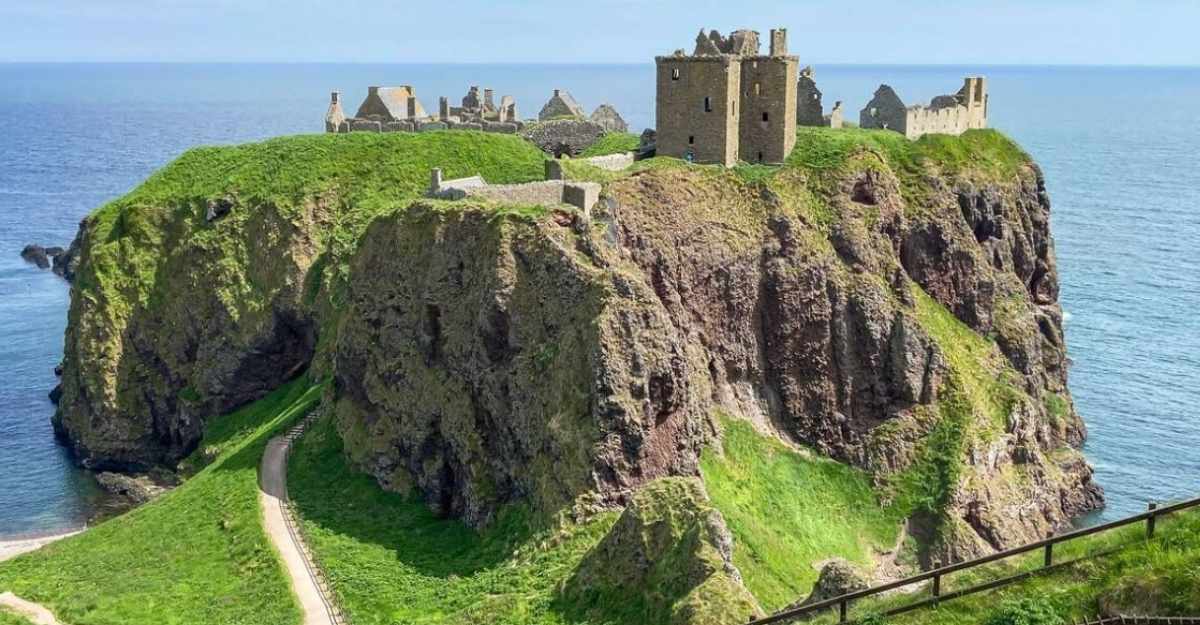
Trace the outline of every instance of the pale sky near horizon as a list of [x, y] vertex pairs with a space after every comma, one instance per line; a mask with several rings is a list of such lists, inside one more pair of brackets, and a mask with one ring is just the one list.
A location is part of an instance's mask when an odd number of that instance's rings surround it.
[[729, 0], [593, 0], [586, 2], [535, 0], [508, 3], [478, 0], [380, 2], [309, 0], [6, 0], [0, 4], [0, 61], [292, 62], [639, 63], [681, 47], [689, 49], [699, 28], [768, 30], [779, 25], [788, 28], [791, 52], [813, 63], [1200, 65], [1200, 0], [856, 0], [848, 2]]

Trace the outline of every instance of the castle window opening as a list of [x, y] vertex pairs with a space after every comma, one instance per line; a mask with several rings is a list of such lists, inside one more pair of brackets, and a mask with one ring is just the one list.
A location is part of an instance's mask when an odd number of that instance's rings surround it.
[[762, 115], [762, 121], [765, 122], [769, 122], [769, 113], [767, 112], [763, 112]]
[[690, 145], [694, 145], [695, 141], [695, 137], [693, 136], [689, 136], [688, 139], [688, 144]]
[[712, 112], [711, 97], [707, 96], [704, 99], [704, 112]]
[[754, 86], [754, 94], [755, 96], [759, 96], [761, 92], [761, 84], [759, 83], [755, 83]]
[[763, 160], [763, 152], [759, 151], [757, 155], [757, 159], [760, 164]]
[[678, 68], [673, 68], [671, 76], [672, 80], [679, 80], [680, 76], [680, 69]]

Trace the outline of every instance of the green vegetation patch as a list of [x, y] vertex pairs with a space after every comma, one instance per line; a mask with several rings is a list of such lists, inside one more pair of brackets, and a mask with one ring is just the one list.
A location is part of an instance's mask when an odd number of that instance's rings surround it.
[[32, 622], [23, 617], [8, 611], [3, 608], [0, 608], [0, 625], [33, 625]]
[[[90, 260], [83, 266], [78, 283], [82, 291], [98, 291], [108, 299], [113, 315], [124, 314], [136, 304], [150, 304], [157, 281], [159, 265], [170, 250], [165, 247], [192, 240], [205, 248], [213, 248], [236, 276], [245, 274], [245, 251], [232, 251], [225, 221], [242, 222], [259, 207], [271, 206], [287, 218], [302, 220], [305, 204], [322, 201], [329, 221], [313, 233], [319, 247], [334, 256], [322, 266], [336, 276], [344, 274], [344, 265], [369, 222], [379, 213], [425, 193], [432, 167], [442, 167], [446, 179], [479, 174], [493, 183], [516, 183], [540, 180], [545, 156], [535, 146], [517, 136], [469, 131], [447, 131], [425, 133], [357, 133], [289, 136], [247, 145], [193, 148], [146, 180], [138, 188], [92, 213]], [[230, 215], [209, 225], [204, 217], [212, 202], [226, 202], [234, 206]], [[245, 299], [251, 292], [230, 294], [231, 301]]]
[[487, 530], [479, 533], [458, 521], [436, 518], [424, 503], [381, 490], [373, 479], [350, 469], [343, 456], [342, 443], [331, 420], [322, 419], [298, 442], [289, 465], [289, 489], [314, 553], [355, 625], [376, 625], [440, 623], [553, 624], [576, 622], [565, 615], [578, 611], [558, 598], [560, 586], [571, 576], [585, 556], [612, 527], [618, 513], [604, 513], [581, 525], [564, 521], [559, 528], [536, 529], [530, 513], [517, 505], [504, 510]]
[[636, 151], [640, 144], [640, 137], [635, 134], [624, 132], [609, 132], [604, 135], [580, 154], [581, 158], [600, 156]]
[[47, 605], [62, 621], [75, 625], [209, 624], [274, 625], [299, 622], [300, 615], [281, 565], [262, 528], [258, 501], [257, 470], [267, 440], [316, 405], [321, 389], [300, 379], [230, 415], [213, 420], [203, 444], [220, 451], [213, 462], [182, 485], [145, 506], [25, 556], [0, 564], [0, 591], [12, 591], [26, 599]]
[[700, 467], [713, 505], [722, 512], [735, 539], [734, 561], [743, 575], [745, 584], [766, 610], [777, 610], [808, 595], [817, 576], [820, 561], [840, 556], [869, 570], [874, 566], [873, 553], [893, 548], [902, 518], [895, 509], [882, 507], [867, 475], [847, 465], [792, 449], [776, 439], [760, 434], [748, 422], [724, 418], [721, 448], [705, 450]]
[[[1075, 562], [1012, 585], [941, 603], [938, 607], [923, 609], [877, 621], [881, 625], [1057, 625], [1091, 619], [1105, 611], [1129, 614], [1168, 616], [1193, 616], [1200, 613], [1200, 512], [1186, 512], [1159, 519], [1155, 538], [1147, 541], [1144, 526], [1140, 524], [1055, 545], [1055, 562]], [[1044, 558], [1041, 550], [954, 574], [943, 579], [942, 592], [946, 593], [1020, 573], [1040, 570]], [[930, 596], [928, 586], [913, 593], [863, 601], [851, 608], [851, 618], [880, 613]], [[836, 623], [836, 615], [825, 615], [813, 623]]]

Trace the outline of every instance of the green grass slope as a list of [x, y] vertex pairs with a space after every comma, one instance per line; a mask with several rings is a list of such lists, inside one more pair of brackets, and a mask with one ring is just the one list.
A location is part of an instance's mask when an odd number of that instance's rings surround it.
[[[1146, 539], [1144, 525], [1136, 525], [1106, 533], [1082, 538], [1056, 546], [1054, 555], [1056, 562], [1078, 561], [1010, 586], [945, 602], [936, 607], [921, 609], [888, 618], [880, 618], [876, 615], [930, 596], [928, 587], [914, 587], [915, 592], [852, 603], [851, 618], [866, 619], [873, 625], [1063, 625], [1095, 617], [1101, 613], [1152, 616], [1200, 616], [1200, 512], [1187, 512], [1160, 519], [1154, 539]], [[1043, 554], [1039, 551], [951, 575], [943, 579], [943, 593], [1042, 568]], [[820, 624], [838, 622], [835, 614], [827, 613], [811, 622]]]
[[458, 521], [437, 519], [424, 503], [382, 491], [370, 477], [354, 471], [345, 463], [341, 441], [331, 420], [322, 419], [297, 443], [289, 464], [289, 494], [297, 507], [312, 549], [354, 625], [431, 624], [554, 624], [575, 622], [573, 607], [558, 600], [558, 588], [613, 525], [618, 513], [604, 513], [584, 524], [565, 522], [559, 529], [534, 530], [525, 509], [510, 507], [482, 534]]
[[[148, 303], [159, 277], [156, 270], [162, 258], [161, 249], [168, 239], [217, 238], [221, 233], [205, 226], [205, 212], [208, 201], [233, 196], [241, 205], [270, 205], [299, 219], [302, 205], [317, 198], [331, 198], [335, 215], [329, 229], [313, 233], [318, 244], [332, 255], [324, 263], [336, 270], [353, 250], [358, 238], [374, 216], [424, 194], [432, 167], [442, 167], [446, 179], [479, 174], [492, 183], [516, 183], [542, 179], [544, 154], [532, 144], [516, 136], [469, 131], [448, 131], [431, 133], [361, 133], [288, 136], [246, 145], [193, 148], [159, 171], [128, 194], [93, 212], [91, 258], [77, 278], [82, 291], [100, 289], [112, 302]], [[237, 255], [230, 254], [226, 262], [237, 263]], [[218, 240], [200, 243], [220, 245]]]
[[774, 438], [758, 433], [748, 422], [724, 419], [720, 449], [709, 448], [702, 456], [702, 472], [712, 504], [722, 512], [734, 537], [734, 561], [742, 574], [746, 586], [766, 610], [780, 609], [806, 595], [816, 581], [819, 561], [841, 556], [867, 570], [872, 569], [874, 552], [890, 550], [896, 541], [901, 519], [895, 510], [882, 506], [866, 475], [857, 469], [789, 447]]
[[140, 508], [26, 556], [0, 564], [0, 592], [12, 591], [24, 598], [44, 604], [69, 625], [167, 625], [180, 624], [279, 625], [298, 622], [300, 616], [284, 573], [262, 529], [258, 503], [257, 470], [267, 439], [315, 406], [321, 388], [299, 379], [251, 405], [212, 422], [202, 445], [214, 460], [177, 489]]
[[14, 613], [9, 612], [2, 608], [0, 608], [0, 625], [32, 625], [32, 622]]

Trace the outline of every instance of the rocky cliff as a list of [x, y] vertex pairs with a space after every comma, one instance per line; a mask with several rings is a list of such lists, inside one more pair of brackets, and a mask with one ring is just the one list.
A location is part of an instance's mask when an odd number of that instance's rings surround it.
[[[1014, 144], [992, 130], [911, 142], [887, 132], [804, 130], [787, 165], [723, 170], [655, 158], [618, 175], [571, 163], [570, 175], [604, 182], [602, 203], [589, 215], [544, 208], [415, 200], [428, 164], [504, 182], [535, 178], [541, 157], [518, 138], [442, 132], [422, 137], [308, 137], [303, 154], [281, 142], [252, 149], [258, 174], [201, 180], [171, 169], [85, 223], [68, 333], [60, 430], [90, 465], [171, 463], [195, 446], [204, 416], [250, 400], [307, 365], [335, 380], [329, 397], [349, 457], [387, 489], [419, 494], [437, 511], [483, 526], [506, 503], [525, 500], [547, 513], [589, 505], [622, 506], [656, 478], [697, 475], [699, 452], [719, 434], [718, 411], [752, 421], [761, 430], [869, 472], [881, 498], [903, 508], [926, 565], [1044, 537], [1102, 499], [1078, 450], [1085, 431], [1070, 398], [1047, 196], [1040, 171]], [[202, 155], [206, 166], [245, 171], [232, 151]], [[312, 164], [355, 141], [370, 147], [339, 154], [341, 170]], [[434, 146], [463, 138], [491, 142], [472, 151]], [[313, 176], [266, 174], [284, 160]]]

